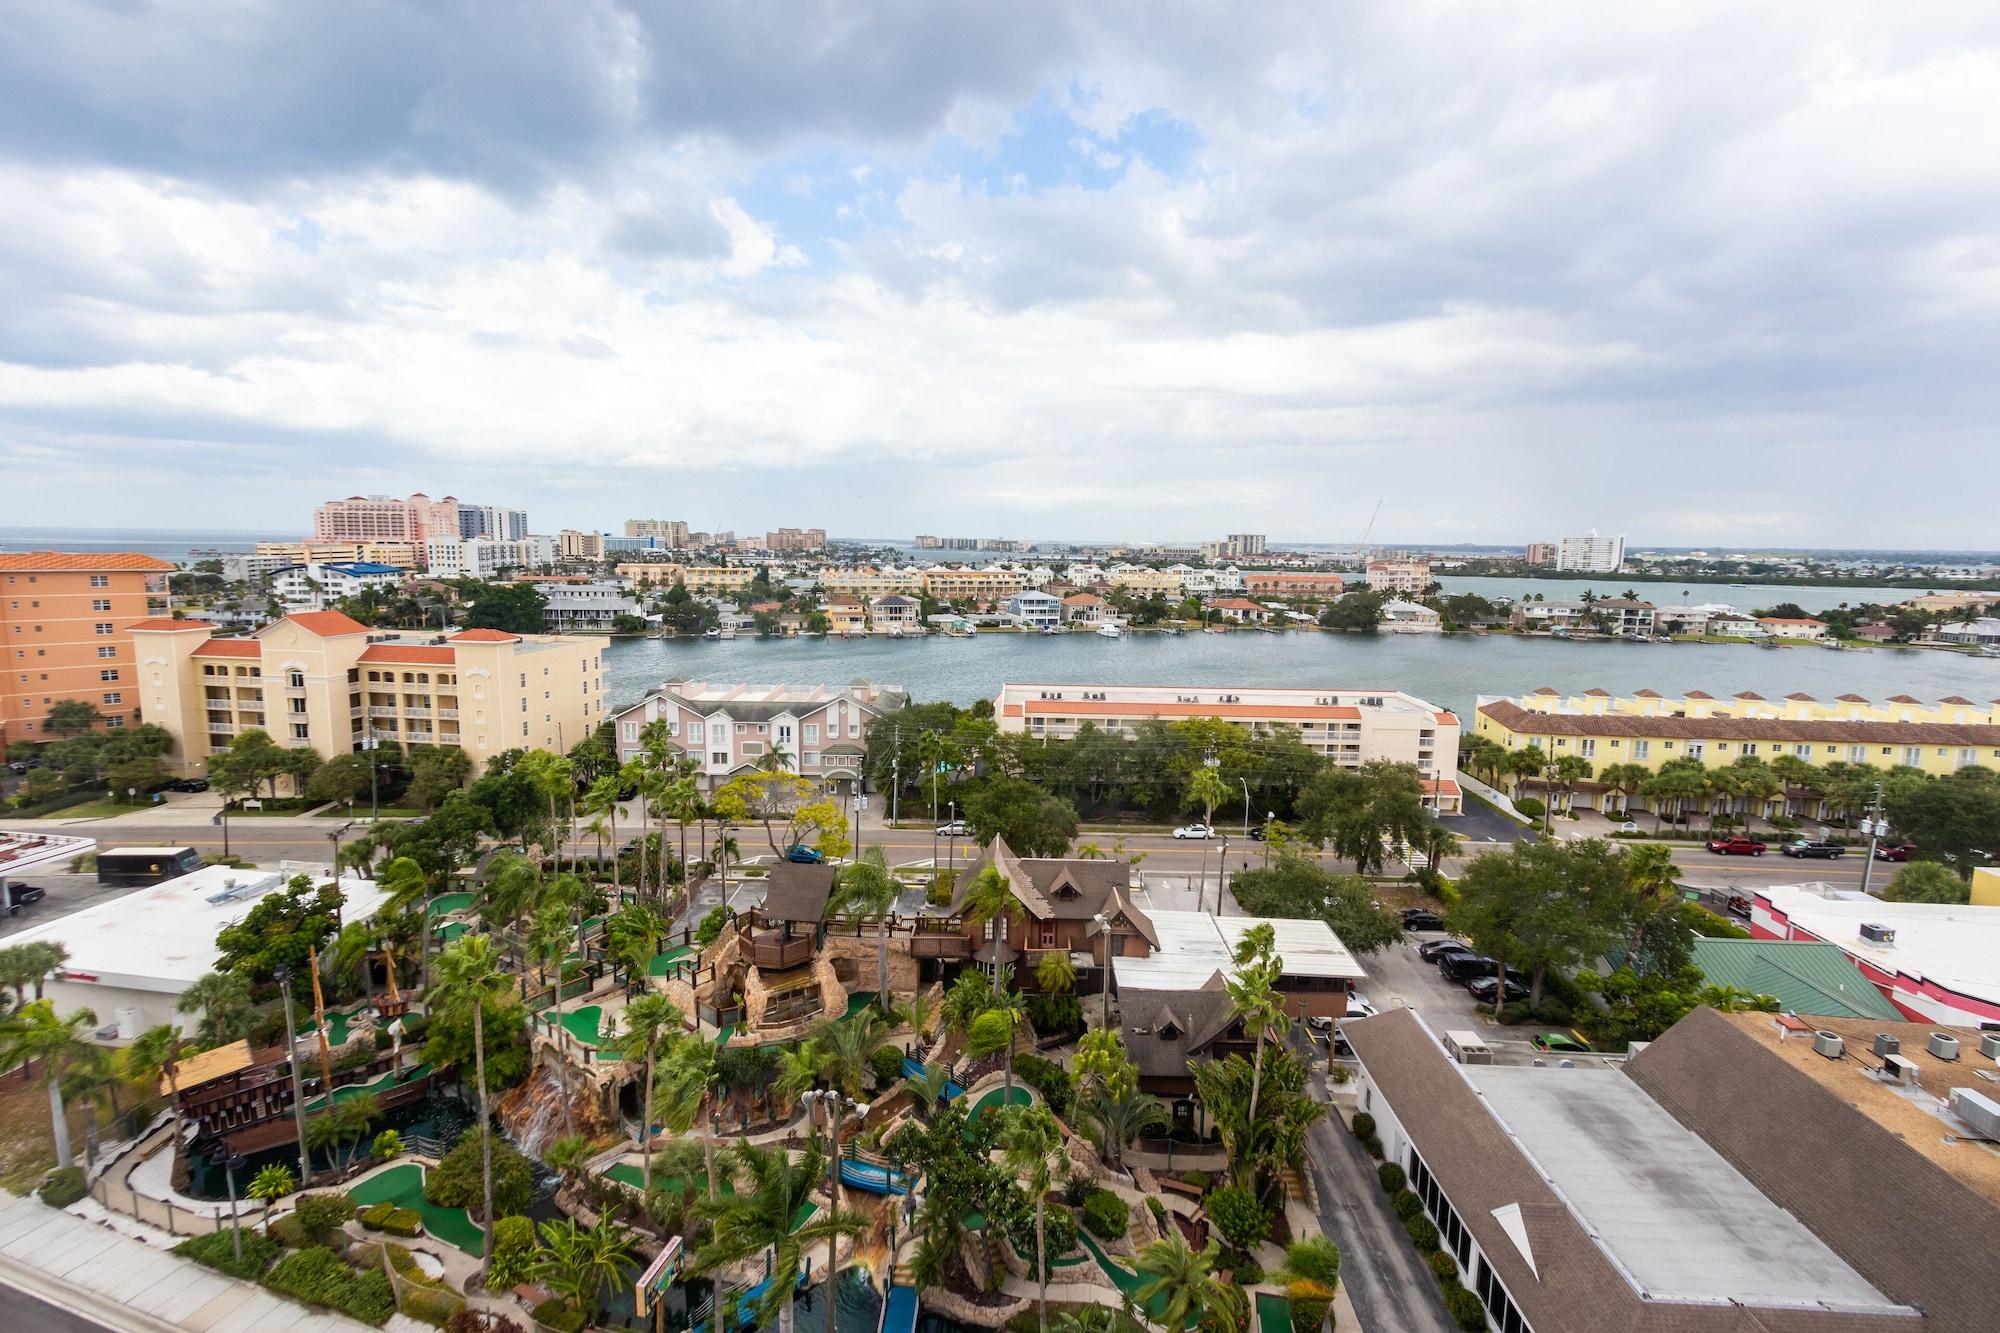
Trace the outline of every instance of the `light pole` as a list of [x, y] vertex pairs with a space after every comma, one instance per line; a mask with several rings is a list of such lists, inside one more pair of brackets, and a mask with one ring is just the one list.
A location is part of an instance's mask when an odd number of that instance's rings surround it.
[[867, 805], [867, 796], [857, 792], [854, 801], [854, 859], [858, 861], [862, 844], [861, 831], [861, 816]]
[[330, 870], [333, 878], [338, 881], [340, 868], [338, 860], [341, 837], [352, 828], [352, 821], [343, 823], [328, 833], [328, 837], [331, 845]]
[[949, 802], [950, 818], [947, 827], [952, 830], [948, 836], [948, 856], [951, 868], [955, 869], [956, 862], [955, 843], [957, 834], [956, 803], [955, 799]]
[[1887, 833], [1887, 823], [1882, 819], [1881, 800], [1884, 786], [1877, 782], [1873, 801], [1863, 821], [1863, 830], [1869, 834], [1868, 848], [1864, 860], [1860, 890], [1864, 895], [1868, 893], [1878, 839]]
[[232, 1245], [234, 1256], [239, 1265], [242, 1259], [241, 1232], [238, 1223], [237, 1198], [234, 1182], [235, 1171], [247, 1165], [247, 1157], [225, 1149], [224, 1164], [232, 1227]]
[[292, 992], [289, 984], [291, 972], [288, 966], [281, 964], [274, 969], [274, 979], [280, 987], [284, 1007], [288, 1062], [294, 1101], [294, 1108], [301, 1158], [300, 1184], [303, 1189], [311, 1179], [311, 1165], [307, 1147], [305, 1106], [298, 1066]]
[[1094, 923], [1098, 926], [1103, 943], [1103, 957], [1101, 983], [1102, 1028], [1109, 1032], [1109, 988], [1112, 966], [1112, 938], [1109, 920], [1105, 913], [1098, 913], [1093, 918]]
[[222, 853], [225, 858], [230, 857], [230, 851], [228, 827], [228, 814], [229, 802], [225, 794], [224, 804], [218, 814], [212, 818], [212, 823], [220, 825], [223, 832], [223, 846]]
[[1215, 915], [1220, 916], [1224, 905], [1224, 893], [1226, 886], [1228, 839], [1224, 833], [1219, 851], [1218, 862], [1218, 891], [1215, 910]]
[[369, 754], [370, 764], [371, 808], [371, 822], [379, 820], [379, 786], [377, 762], [377, 753], [380, 747], [380, 740], [371, 726], [360, 747]]
[[1544, 809], [1542, 830], [1544, 838], [1550, 837], [1550, 823], [1553, 800], [1553, 791], [1556, 772], [1556, 766], [1552, 763], [1544, 766], [1543, 775], [1545, 785], [1543, 803]]
[[1250, 809], [1250, 794], [1246, 778], [1239, 778], [1244, 792], [1244, 815], [1243, 836], [1247, 840], [1249, 833]]

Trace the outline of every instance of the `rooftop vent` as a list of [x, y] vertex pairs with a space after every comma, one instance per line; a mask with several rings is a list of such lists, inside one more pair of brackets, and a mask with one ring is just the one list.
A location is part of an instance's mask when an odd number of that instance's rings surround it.
[[1875, 923], [1863, 923], [1860, 927], [1860, 934], [1862, 938], [1878, 943], [1892, 945], [1895, 940], [1895, 929]]
[[1949, 1110], [1969, 1126], [1980, 1137], [1987, 1140], [2000, 1140], [2000, 1104], [1973, 1089], [1965, 1088], [1952, 1088], [1949, 1093]]
[[1982, 1056], [2000, 1061], [2000, 1033], [1990, 1032], [1982, 1035], [1980, 1041], [1980, 1051]]
[[1941, 1060], [1954, 1061], [1959, 1058], [1960, 1043], [1955, 1037], [1943, 1032], [1932, 1032], [1929, 1037], [1927, 1047], [1930, 1054]]
[[1841, 1059], [1844, 1053], [1844, 1041], [1838, 1033], [1826, 1030], [1817, 1030], [1814, 1035], [1813, 1044], [1816, 1052], [1830, 1059]]
[[1918, 1082], [1919, 1067], [1915, 1062], [1898, 1054], [1890, 1054], [1884, 1058], [1883, 1075], [1885, 1079], [1906, 1086], [1915, 1086]]
[[1900, 1039], [1893, 1034], [1883, 1033], [1877, 1033], [1873, 1039], [1872, 1049], [1875, 1056], [1885, 1059], [1890, 1056], [1898, 1054], [1900, 1050]]

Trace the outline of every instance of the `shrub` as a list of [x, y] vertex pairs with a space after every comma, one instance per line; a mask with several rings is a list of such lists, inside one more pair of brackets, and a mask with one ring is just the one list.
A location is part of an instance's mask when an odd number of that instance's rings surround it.
[[1478, 1297], [1465, 1287], [1454, 1284], [1445, 1287], [1443, 1293], [1447, 1311], [1460, 1328], [1467, 1333], [1481, 1333], [1488, 1328], [1486, 1312]]
[[1038, 992], [1026, 996], [1026, 1006], [1030, 1020], [1039, 1034], [1047, 1036], [1080, 1032], [1085, 1026], [1082, 1005], [1079, 997], [1070, 993], [1048, 993]]
[[295, 1217], [290, 1213], [273, 1219], [266, 1224], [265, 1233], [269, 1238], [283, 1246], [294, 1249], [302, 1248], [310, 1243]]
[[1377, 1173], [1382, 1189], [1393, 1196], [1399, 1191], [1403, 1190], [1406, 1184], [1406, 1173], [1397, 1163], [1385, 1162], [1378, 1166]]
[[1333, 1063], [1328, 1070], [1328, 1077], [1335, 1086], [1343, 1085], [1352, 1078], [1352, 1074], [1345, 1066], [1338, 1063]]
[[301, 1194], [296, 1201], [293, 1216], [306, 1243], [330, 1247], [338, 1244], [337, 1237], [345, 1223], [355, 1216], [355, 1204], [347, 1194], [335, 1191]]
[[525, 1216], [501, 1216], [494, 1228], [492, 1260], [487, 1287], [492, 1292], [504, 1292], [528, 1279], [528, 1270], [536, 1258], [537, 1246], [533, 1222]]
[[1111, 1240], [1124, 1236], [1130, 1224], [1129, 1207], [1123, 1198], [1108, 1190], [1099, 1190], [1088, 1197], [1083, 1206], [1083, 1224], [1092, 1234], [1102, 1239]]
[[328, 1249], [314, 1247], [288, 1252], [262, 1280], [272, 1290], [308, 1303], [344, 1312], [366, 1323], [380, 1327], [396, 1310], [396, 1302], [387, 1276], [378, 1270], [359, 1272], [350, 1268]]
[[1333, 1289], [1307, 1279], [1301, 1279], [1288, 1285], [1286, 1293], [1291, 1307], [1291, 1327], [1294, 1333], [1318, 1333], [1326, 1319], [1327, 1309], [1333, 1298]]
[[1184, 1183], [1199, 1191], [1206, 1191], [1212, 1182], [1211, 1176], [1206, 1171], [1196, 1170], [1181, 1172], [1181, 1178]]
[[40, 1186], [39, 1195], [43, 1202], [52, 1208], [63, 1209], [77, 1202], [87, 1194], [87, 1187], [83, 1170], [78, 1167], [72, 1166], [51, 1171]]
[[926, 896], [927, 904], [934, 906], [949, 906], [954, 896], [956, 876], [952, 871], [941, 871], [932, 876]]
[[1155, 1220], [1164, 1227], [1167, 1222], [1167, 1210], [1159, 1197], [1154, 1195], [1147, 1195], [1146, 1200], [1147, 1205]]
[[1052, 1113], [1058, 1116], [1068, 1116], [1074, 1095], [1074, 1081], [1072, 1075], [1058, 1063], [1037, 1056], [1024, 1054], [1015, 1058], [1015, 1073], [1026, 1083], [1040, 1093]]
[[[1077, 1224], [1073, 1214], [1061, 1207], [1047, 1207], [1044, 1211], [1044, 1250], [1049, 1263], [1048, 1275], [1052, 1277], [1059, 1271], [1054, 1266], [1054, 1261], [1074, 1249], [1077, 1244]], [[1021, 1208], [1017, 1221], [1007, 1227], [1007, 1236], [1015, 1251], [1023, 1258], [1031, 1275], [1035, 1267], [1036, 1241], [1034, 1211], [1032, 1207]]]
[[585, 1317], [582, 1312], [570, 1310], [561, 1298], [552, 1298], [536, 1306], [532, 1312], [533, 1319], [540, 1326], [561, 1333], [579, 1333], [584, 1326]]
[[365, 1229], [380, 1231], [407, 1238], [422, 1234], [421, 1216], [414, 1210], [400, 1207], [384, 1202], [366, 1208], [361, 1215], [361, 1222]]
[[1371, 1134], [1362, 1140], [1362, 1146], [1369, 1155], [1379, 1161], [1384, 1157], [1385, 1153], [1383, 1144], [1379, 1137]]
[[1262, 1282], [1265, 1277], [1264, 1271], [1255, 1258], [1246, 1254], [1231, 1261], [1231, 1276], [1234, 1283], [1240, 1286], [1249, 1286]]
[[1247, 1252], [1253, 1250], [1267, 1238], [1270, 1219], [1262, 1204], [1247, 1189], [1231, 1186], [1216, 1191], [1209, 1196], [1205, 1207], [1209, 1217], [1216, 1225], [1226, 1243], [1235, 1250]]
[[1392, 1197], [1391, 1206], [1400, 1217], [1407, 1220], [1422, 1214], [1424, 1206], [1421, 1197], [1413, 1191], [1404, 1188]]
[[385, 1027], [376, 1027], [372, 1033], [372, 1045], [377, 1052], [389, 1049], [393, 1043], [393, 1037]]
[[406, 1148], [399, 1132], [393, 1129], [385, 1129], [375, 1136], [371, 1145], [371, 1156], [378, 1162], [389, 1161], [402, 1154]]
[[883, 1045], [875, 1050], [870, 1057], [870, 1066], [878, 1089], [888, 1089], [900, 1086], [902, 1078], [903, 1056], [901, 1049], [893, 1045]]
[[242, 1261], [237, 1261], [231, 1235], [228, 1231], [214, 1232], [187, 1239], [174, 1246], [172, 1252], [234, 1277], [255, 1281], [285, 1250], [281, 1245], [265, 1236], [247, 1230], [242, 1233]]
[[1365, 1139], [1376, 1134], [1377, 1127], [1375, 1118], [1369, 1112], [1357, 1112], [1353, 1117], [1351, 1126], [1352, 1132], [1357, 1139]]
[[726, 907], [718, 905], [705, 914], [696, 929], [695, 942], [698, 948], [704, 950], [718, 938], [730, 919], [730, 912]]
[[[424, 1188], [426, 1199], [433, 1204], [466, 1208], [474, 1220], [482, 1220], [481, 1136], [475, 1132], [464, 1135], [434, 1169], [425, 1173]], [[502, 1217], [524, 1211], [534, 1192], [533, 1168], [513, 1146], [496, 1137], [491, 1144], [493, 1175], [493, 1201], [496, 1214]]]
[[1443, 1284], [1449, 1284], [1457, 1277], [1459, 1269], [1456, 1260], [1449, 1252], [1440, 1250], [1429, 1253], [1426, 1257], [1426, 1262], [1435, 1277]]
[[520, 1324], [505, 1315], [468, 1308], [453, 1313], [444, 1324], [447, 1333], [525, 1333]]
[[1546, 806], [1540, 799], [1529, 797], [1515, 799], [1513, 805], [1520, 814], [1529, 818], [1538, 819], [1546, 812]]
[[1435, 1225], [1426, 1217], [1419, 1216], [1405, 1220], [1405, 1229], [1413, 1243], [1419, 1251], [1427, 1254], [1437, 1249], [1439, 1242], [1439, 1234]]

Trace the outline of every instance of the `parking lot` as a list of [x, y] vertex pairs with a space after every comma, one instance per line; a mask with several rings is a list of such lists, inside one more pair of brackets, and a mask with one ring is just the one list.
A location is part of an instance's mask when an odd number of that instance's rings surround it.
[[1355, 988], [1380, 1012], [1399, 1006], [1414, 1009], [1430, 1028], [1439, 1035], [1453, 1029], [1472, 1029], [1500, 1056], [1525, 1057], [1532, 1053], [1531, 1041], [1538, 1033], [1556, 1031], [1545, 1026], [1526, 1023], [1510, 1027], [1494, 1023], [1489, 1006], [1477, 1006], [1464, 986], [1447, 980], [1437, 967], [1419, 957], [1418, 950], [1423, 943], [1447, 937], [1443, 931], [1411, 931], [1402, 941], [1359, 960], [1370, 976]]
[[23, 906], [18, 912], [10, 915], [0, 912], [0, 943], [12, 935], [61, 918], [100, 902], [134, 892], [133, 886], [100, 885], [93, 874], [83, 874], [31, 872], [25, 875], [9, 878], [14, 882], [28, 883], [44, 889], [46, 894], [40, 901]]

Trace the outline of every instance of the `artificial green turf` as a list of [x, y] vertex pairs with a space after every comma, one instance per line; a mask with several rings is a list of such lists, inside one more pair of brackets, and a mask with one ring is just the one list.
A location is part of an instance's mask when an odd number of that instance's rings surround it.
[[872, 991], [865, 992], [851, 992], [849, 996], [846, 1011], [842, 1018], [848, 1019], [853, 1017], [863, 1009], [873, 1006], [876, 1002], [877, 993]]
[[572, 1036], [586, 1045], [594, 1047], [600, 1044], [600, 1022], [602, 1011], [599, 1005], [587, 1005], [572, 1011], [566, 1011], [562, 1016], [562, 1024]]
[[[603, 1174], [608, 1178], [636, 1189], [643, 1189], [644, 1174], [642, 1164], [638, 1163], [620, 1162], [607, 1169]], [[656, 1174], [654, 1183], [656, 1187], [675, 1195], [683, 1194], [693, 1182], [677, 1178], [670, 1178]], [[718, 1193], [732, 1195], [735, 1191], [733, 1181], [726, 1178], [720, 1182]]]
[[655, 977], [668, 975], [680, 960], [693, 954], [695, 950], [690, 945], [677, 945], [655, 956], [648, 967], [648, 975]]
[[[1134, 1271], [1124, 1268], [1113, 1261], [1087, 1232], [1079, 1231], [1078, 1239], [1096, 1260], [1101, 1268], [1123, 1294], [1129, 1296], [1148, 1283], [1150, 1279]], [[1156, 1319], [1164, 1312], [1166, 1302], [1165, 1293], [1155, 1296], [1147, 1305], [1148, 1312]], [[1190, 1312], [1189, 1325], [1199, 1320], [1199, 1311]]]
[[433, 918], [441, 917], [470, 908], [476, 899], [472, 892], [459, 892], [440, 896], [432, 900], [430, 907], [430, 913]]
[[424, 1166], [404, 1162], [350, 1186], [348, 1192], [356, 1203], [364, 1206], [384, 1202], [415, 1210], [421, 1215], [426, 1232], [476, 1257], [481, 1254], [484, 1230], [471, 1220], [465, 1209], [440, 1207], [427, 1201], [423, 1194]]
[[[349, 1037], [353, 1020], [360, 1014], [360, 1007], [348, 1012], [331, 1010], [326, 1013], [329, 1046], [336, 1047], [343, 1045]], [[309, 1019], [298, 1027], [297, 1034], [302, 1037], [310, 1035], [315, 1031], [316, 1023]]]
[[[387, 1071], [370, 1082], [334, 1088], [332, 1098], [335, 1103], [346, 1101], [365, 1093], [380, 1093], [393, 1086], [417, 1080], [430, 1072], [430, 1065], [419, 1064], [405, 1069], [404, 1077], [399, 1080], [395, 1078], [395, 1070]], [[327, 1100], [323, 1095], [308, 1100], [306, 1109], [310, 1112], [323, 1109]]]
[[438, 937], [442, 945], [449, 945], [468, 932], [471, 928], [470, 923], [458, 922], [453, 922], [445, 924], [438, 928]]
[[1261, 1292], [1256, 1294], [1256, 1310], [1259, 1333], [1291, 1333], [1291, 1308], [1289, 1300], [1283, 1296], [1267, 1292]]

